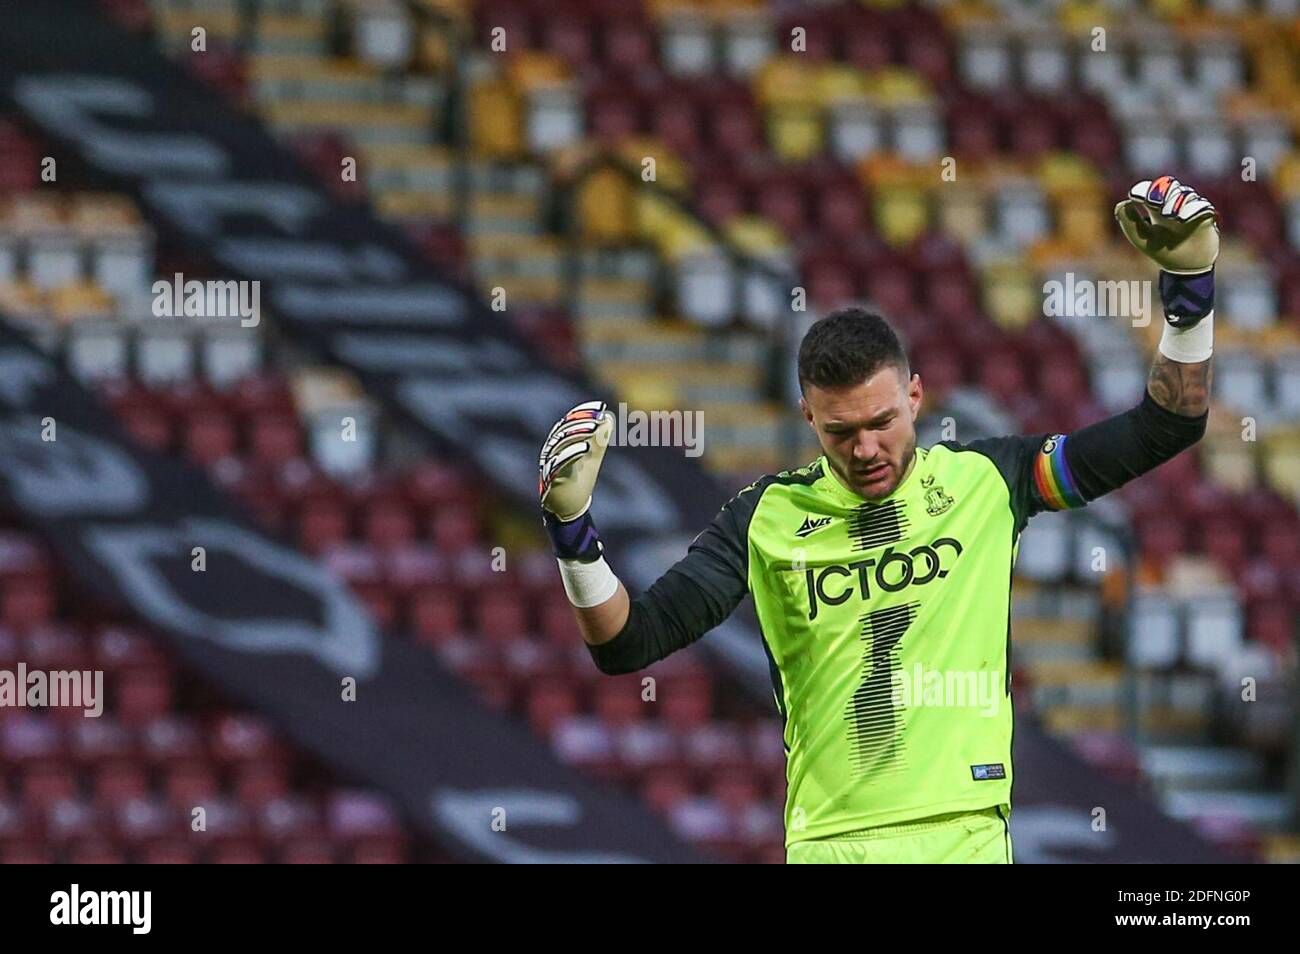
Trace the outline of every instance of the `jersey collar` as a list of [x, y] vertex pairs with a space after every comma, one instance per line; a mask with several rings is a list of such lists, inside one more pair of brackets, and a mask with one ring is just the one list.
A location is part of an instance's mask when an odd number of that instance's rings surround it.
[[821, 456], [819, 460], [829, 494], [840, 502], [850, 507], [858, 507], [864, 504], [880, 504], [903, 497], [917, 481], [917, 473], [925, 464], [925, 450], [917, 446], [911, 468], [899, 485], [887, 497], [876, 500], [868, 500], [842, 484], [837, 474], [833, 471], [825, 454]]

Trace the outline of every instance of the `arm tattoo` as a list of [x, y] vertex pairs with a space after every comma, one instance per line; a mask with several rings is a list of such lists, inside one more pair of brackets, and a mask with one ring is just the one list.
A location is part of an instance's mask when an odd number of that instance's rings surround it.
[[1211, 360], [1193, 363], [1175, 362], [1158, 351], [1150, 370], [1147, 387], [1154, 401], [1167, 410], [1185, 416], [1199, 416], [1208, 410], [1211, 379]]

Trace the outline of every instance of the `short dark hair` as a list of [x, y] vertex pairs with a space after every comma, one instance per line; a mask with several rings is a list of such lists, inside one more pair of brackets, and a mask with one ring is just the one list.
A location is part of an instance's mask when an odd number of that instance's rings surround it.
[[910, 378], [910, 367], [904, 348], [896, 332], [882, 316], [855, 305], [838, 309], [815, 322], [803, 337], [798, 354], [798, 375], [802, 393], [810, 384], [822, 388], [851, 387], [861, 383], [886, 366], [895, 366], [905, 380]]

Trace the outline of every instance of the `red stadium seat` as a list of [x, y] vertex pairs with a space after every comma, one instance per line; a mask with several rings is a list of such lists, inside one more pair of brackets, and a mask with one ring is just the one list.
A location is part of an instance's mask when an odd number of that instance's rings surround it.
[[643, 700], [642, 676], [635, 674], [604, 679], [597, 684], [594, 702], [594, 712], [607, 725], [618, 729], [647, 718], [655, 707], [655, 703]]
[[349, 534], [350, 516], [345, 505], [333, 499], [315, 499], [304, 504], [299, 516], [299, 543], [308, 554], [318, 555], [346, 540]]
[[52, 583], [45, 574], [23, 574], [9, 577], [0, 584], [0, 623], [20, 632], [48, 624], [52, 620], [55, 610], [55, 598]]
[[734, 816], [738, 816], [760, 800], [760, 788], [751, 774], [743, 770], [714, 775], [709, 784], [709, 794], [726, 810]]
[[250, 842], [239, 842], [219, 847], [214, 850], [211, 859], [213, 864], [260, 864], [267, 863], [273, 860], [256, 845]]
[[886, 18], [875, 11], [855, 9], [851, 15], [843, 15], [837, 24], [844, 58], [848, 64], [868, 72], [873, 72], [889, 66], [893, 61], [893, 36]]
[[370, 838], [357, 842], [351, 853], [351, 862], [358, 864], [402, 864], [407, 862], [408, 853], [404, 838]]
[[284, 759], [284, 751], [268, 724], [261, 718], [242, 714], [226, 714], [219, 717], [209, 728], [212, 756], [222, 765], [233, 765], [237, 763], [276, 761]]
[[534, 732], [543, 737], [548, 737], [562, 722], [575, 715], [578, 710], [576, 696], [571, 686], [560, 680], [542, 680], [529, 687], [526, 706], [526, 714], [528, 721]]
[[148, 790], [148, 779], [141, 764], [130, 762], [114, 762], [103, 765], [95, 772], [93, 787], [95, 801], [103, 807], [111, 807], [131, 799], [144, 797]]
[[120, 419], [124, 428], [135, 441], [146, 447], [157, 450], [167, 450], [172, 444], [172, 422], [165, 410], [155, 407], [133, 408], [121, 415]]
[[280, 464], [301, 455], [303, 448], [302, 434], [296, 417], [286, 413], [264, 412], [249, 423], [249, 447], [254, 463]]
[[893, 11], [893, 16], [897, 48], [902, 50], [904, 64], [917, 72], [936, 88], [944, 88], [952, 81], [952, 55], [943, 25], [932, 11], [912, 8]]
[[286, 864], [331, 864], [337, 861], [333, 845], [329, 841], [309, 839], [303, 840], [290, 841], [282, 849], [279, 856], [279, 862]]
[[193, 864], [198, 862], [198, 849], [194, 846], [178, 841], [147, 846], [140, 854], [139, 861], [144, 864]]
[[549, 6], [546, 16], [539, 18], [542, 48], [560, 57], [573, 67], [580, 68], [592, 62], [596, 54], [595, 26], [580, 4], [558, 0]]
[[289, 778], [284, 766], [277, 764], [262, 764], [254, 762], [239, 765], [234, 771], [233, 786], [236, 794], [241, 802], [253, 808], [260, 808], [272, 802], [286, 797], [289, 792]]
[[476, 627], [481, 635], [490, 642], [506, 643], [524, 636], [528, 628], [526, 609], [520, 594], [499, 591], [483, 594], [475, 606], [475, 615]]
[[24, 769], [19, 787], [26, 804], [33, 809], [43, 809], [59, 802], [77, 797], [79, 790], [76, 774], [71, 767], [64, 763], [52, 761], [34, 761]]
[[612, 83], [607, 86], [595, 89], [587, 98], [587, 126], [589, 132], [596, 140], [614, 144], [637, 133], [642, 129], [643, 119], [640, 103], [634, 96], [630, 96], [619, 83]]
[[547, 642], [562, 647], [578, 645], [581, 639], [573, 609], [567, 597], [561, 593], [552, 596], [543, 602], [539, 611], [539, 627], [541, 635]]
[[659, 694], [659, 704], [662, 710], [661, 717], [667, 720], [669, 724], [679, 729], [691, 729], [708, 723], [712, 708], [711, 688], [706, 678], [674, 680], [670, 687], [665, 687]]
[[380, 549], [388, 549], [410, 543], [414, 536], [414, 521], [411, 513], [407, 506], [398, 499], [391, 499], [373, 502], [366, 509], [362, 519], [363, 533], [367, 541], [373, 546]]
[[117, 678], [117, 712], [122, 724], [133, 727], [140, 727], [166, 714], [171, 709], [173, 702], [173, 687], [170, 679], [164, 670], [140, 669], [120, 673]]
[[126, 863], [126, 857], [121, 851], [109, 844], [99, 841], [90, 841], [75, 845], [71, 848], [68, 858], [69, 864], [82, 865], [114, 865]]
[[675, 153], [682, 155], [692, 155], [700, 148], [702, 140], [702, 129], [701, 118], [695, 103], [681, 96], [670, 96], [656, 103], [652, 111], [651, 132], [655, 137], [663, 142]]
[[835, 57], [838, 37], [843, 25], [841, 17], [837, 16], [838, 11], [810, 7], [787, 15], [778, 22], [777, 34], [785, 45], [789, 43], [796, 29], [801, 31], [805, 41], [805, 48], [799, 53], [815, 63], [828, 62]]
[[478, 542], [480, 530], [477, 516], [468, 510], [442, 510], [435, 514], [431, 522], [431, 531], [432, 541], [439, 550], [446, 553], [454, 553], [462, 551]]
[[646, 68], [655, 61], [655, 33], [647, 24], [633, 16], [633, 11], [621, 7], [618, 13], [605, 21], [603, 39], [603, 61], [610, 67], [618, 69]]
[[652, 810], [664, 815], [669, 814], [675, 806], [690, 798], [695, 794], [689, 771], [685, 769], [654, 772], [648, 775], [641, 784], [640, 790], [643, 799]]
[[170, 804], [180, 811], [188, 813], [195, 807], [200, 806], [217, 796], [220, 792], [219, 781], [214, 767], [209, 762], [195, 761], [174, 763], [166, 772], [163, 787]]
[[189, 459], [201, 466], [208, 466], [235, 453], [237, 449], [238, 439], [235, 425], [228, 415], [218, 410], [209, 409], [196, 414], [189, 419], [184, 438], [185, 452]]
[[411, 597], [408, 624], [415, 636], [420, 642], [432, 645], [458, 637], [463, 633], [460, 603], [458, 595], [443, 588], [430, 588], [417, 593]]

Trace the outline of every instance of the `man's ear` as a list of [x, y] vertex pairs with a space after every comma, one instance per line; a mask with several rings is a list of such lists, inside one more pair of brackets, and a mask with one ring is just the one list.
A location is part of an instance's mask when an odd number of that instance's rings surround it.
[[805, 398], [801, 397], [799, 403], [800, 409], [810, 427], [815, 427], [811, 410]]
[[923, 387], [921, 379], [918, 373], [913, 372], [909, 384], [909, 400], [913, 421], [918, 416], [923, 400]]

